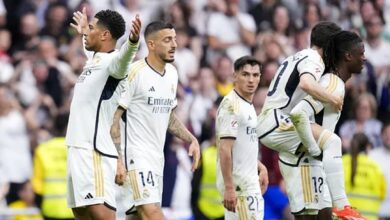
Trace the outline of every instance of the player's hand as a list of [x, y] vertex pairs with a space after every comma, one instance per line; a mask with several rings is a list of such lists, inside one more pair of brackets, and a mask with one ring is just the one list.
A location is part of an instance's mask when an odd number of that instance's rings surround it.
[[140, 34], [141, 30], [141, 21], [138, 14], [137, 14], [134, 20], [132, 20], [132, 24], [131, 31], [129, 38], [131, 42], [135, 42], [134, 43], [139, 41]]
[[189, 147], [188, 155], [192, 157], [193, 159], [192, 163], [192, 167], [191, 169], [193, 173], [198, 167], [200, 158], [200, 147], [198, 142], [195, 138], [191, 143]]
[[231, 189], [227, 188], [227, 190], [225, 187], [224, 198], [224, 202], [223, 200], [224, 207], [228, 210], [232, 212], [235, 212], [235, 210], [237, 203], [237, 196], [235, 191], [232, 187]]
[[259, 174], [259, 182], [262, 194], [263, 195], [267, 190], [269, 183], [268, 172], [265, 166], [259, 162], [258, 165], [258, 169], [260, 173]]
[[117, 170], [115, 178], [115, 183], [119, 185], [123, 185], [126, 179], [126, 172], [123, 160], [121, 156], [119, 156], [117, 162]]
[[333, 108], [337, 111], [341, 111], [342, 109], [344, 100], [342, 96], [333, 96], [333, 104], [332, 102]]
[[78, 33], [84, 35], [84, 34], [88, 34], [90, 30], [89, 27], [88, 20], [85, 7], [83, 7], [82, 12], [78, 11], [74, 12], [73, 15], [73, 19], [75, 23], [76, 24], [72, 23], [70, 24], [71, 26], [72, 27], [76, 29]]

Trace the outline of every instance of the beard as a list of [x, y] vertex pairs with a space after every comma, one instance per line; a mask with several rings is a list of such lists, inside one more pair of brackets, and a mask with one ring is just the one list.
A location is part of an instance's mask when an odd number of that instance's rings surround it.
[[166, 63], [170, 63], [174, 62], [174, 58], [169, 59], [167, 58], [163, 58], [162, 60]]

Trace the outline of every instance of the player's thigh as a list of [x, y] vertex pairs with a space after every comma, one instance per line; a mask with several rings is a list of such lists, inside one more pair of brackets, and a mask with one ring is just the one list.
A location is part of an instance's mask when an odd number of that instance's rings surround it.
[[296, 131], [294, 130], [286, 130], [277, 128], [264, 137], [260, 139], [261, 143], [267, 147], [272, 149], [278, 152], [288, 152], [294, 154], [295, 154], [298, 148], [301, 143], [301, 141]]
[[[133, 213], [135, 207], [139, 215], [139, 207], [148, 214], [149, 211], [155, 212], [154, 205], [151, 207], [143, 205], [156, 204], [158, 208], [162, 215], [161, 207], [163, 181], [163, 177], [150, 170], [146, 169], [134, 169], [128, 171], [128, 180], [125, 185], [125, 190], [121, 192], [128, 193], [128, 205], [129, 209], [128, 214]], [[141, 207], [147, 207], [145, 208]]]
[[75, 208], [88, 206], [92, 205], [103, 204], [108, 208], [114, 211], [116, 206], [115, 199], [115, 190], [114, 181], [116, 170], [117, 159], [103, 156], [91, 149], [78, 148], [74, 147], [68, 147], [68, 204], [70, 208]]
[[262, 220], [264, 217], [264, 201], [262, 196], [259, 192], [255, 194], [243, 196], [238, 196], [237, 199], [237, 203], [235, 212], [231, 212], [226, 209], [225, 210], [225, 220], [236, 220], [247, 219]]
[[[316, 161], [310, 157], [305, 156], [300, 159], [298, 164], [295, 166], [288, 165], [280, 161], [279, 162], [280, 170], [285, 182], [287, 195], [289, 199], [291, 212], [295, 215], [317, 215], [318, 211], [326, 207], [331, 207], [331, 201], [329, 191], [326, 182], [326, 178], [324, 173], [322, 164], [320, 161]], [[308, 213], [304, 211], [311, 211]]]

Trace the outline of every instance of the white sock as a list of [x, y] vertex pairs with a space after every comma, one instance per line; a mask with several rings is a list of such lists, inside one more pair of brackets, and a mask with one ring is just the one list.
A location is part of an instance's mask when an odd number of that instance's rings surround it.
[[342, 159], [341, 160], [342, 152], [342, 146], [341, 139], [336, 135], [328, 130], [324, 130], [321, 134], [318, 141], [319, 145], [323, 150], [323, 164], [333, 204], [333, 206], [339, 209], [343, 209], [345, 205], [350, 205], [345, 190], [344, 173]]

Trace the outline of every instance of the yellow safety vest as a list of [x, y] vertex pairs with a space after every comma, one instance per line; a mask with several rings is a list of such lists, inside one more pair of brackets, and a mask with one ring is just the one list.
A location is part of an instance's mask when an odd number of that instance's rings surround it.
[[378, 213], [381, 203], [385, 197], [386, 191], [386, 187], [385, 178], [381, 169], [377, 163], [373, 160], [366, 156], [366, 155], [362, 153], [357, 156], [357, 167], [355, 176], [354, 181], [354, 186], [352, 186], [351, 181], [351, 155], [347, 155], [343, 156], [343, 162], [346, 192], [349, 200], [352, 206], [357, 208], [361, 213], [365, 217], [370, 220], [378, 220]]
[[202, 155], [202, 175], [200, 185], [200, 195], [198, 201], [198, 206], [200, 211], [207, 217], [211, 219], [223, 217], [224, 215], [224, 207], [222, 203], [223, 200], [219, 192], [216, 187], [216, 177], [217, 155], [217, 147], [213, 146], [210, 146], [203, 150]]
[[56, 218], [74, 218], [71, 209], [67, 208], [67, 200], [66, 196], [67, 190], [67, 170], [66, 172], [67, 164], [66, 156], [67, 150], [64, 137], [58, 137], [41, 144], [36, 149], [34, 157], [34, 169], [32, 183], [35, 192], [43, 197], [42, 206], [42, 214], [47, 217]]

